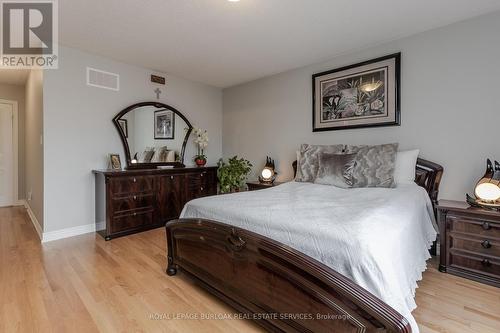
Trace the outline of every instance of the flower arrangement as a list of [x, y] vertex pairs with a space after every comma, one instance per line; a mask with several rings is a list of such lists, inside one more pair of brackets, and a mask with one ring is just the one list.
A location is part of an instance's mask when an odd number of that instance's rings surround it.
[[193, 130], [193, 134], [195, 137], [194, 143], [196, 144], [197, 148], [197, 154], [194, 158], [195, 162], [198, 166], [204, 166], [206, 163], [206, 156], [203, 151], [207, 148], [209, 140], [207, 130], [202, 129], [198, 127], [194, 127]]

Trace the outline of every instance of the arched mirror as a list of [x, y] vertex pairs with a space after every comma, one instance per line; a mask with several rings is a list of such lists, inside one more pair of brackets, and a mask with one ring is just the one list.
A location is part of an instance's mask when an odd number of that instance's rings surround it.
[[157, 102], [142, 102], [130, 106], [123, 110], [114, 117], [113, 121], [119, 133], [124, 146], [128, 169], [141, 168], [155, 168], [159, 166], [165, 166], [184, 167], [184, 154], [187, 141], [192, 130], [192, 126], [183, 114], [176, 109], [168, 105]]

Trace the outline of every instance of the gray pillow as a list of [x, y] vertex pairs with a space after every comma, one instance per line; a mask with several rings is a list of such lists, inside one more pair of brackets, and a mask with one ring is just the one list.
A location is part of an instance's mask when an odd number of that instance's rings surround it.
[[353, 188], [368, 187], [381, 187], [390, 188], [395, 187], [394, 175], [396, 156], [398, 146], [397, 142], [392, 144], [386, 144], [370, 146], [365, 145], [361, 146], [354, 146], [348, 145], [345, 149], [346, 153], [357, 153], [355, 165], [353, 169]]
[[299, 182], [313, 182], [318, 172], [319, 163], [318, 160], [320, 153], [328, 153], [339, 154], [343, 152], [345, 145], [318, 145], [302, 144], [300, 151], [300, 159], [297, 166], [297, 174], [295, 180]]
[[338, 154], [320, 153], [318, 161], [319, 163], [318, 173], [314, 181], [314, 183], [318, 184], [331, 185], [342, 188], [349, 188], [353, 186], [353, 171], [356, 161], [357, 153], [347, 154]]

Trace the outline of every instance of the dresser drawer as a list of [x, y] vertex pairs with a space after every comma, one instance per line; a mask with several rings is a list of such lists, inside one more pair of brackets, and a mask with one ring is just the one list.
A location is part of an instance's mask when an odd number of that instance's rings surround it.
[[450, 250], [449, 259], [449, 266], [466, 270], [481, 274], [484, 274], [496, 278], [500, 278], [500, 260], [497, 258], [466, 253], [454, 250]]
[[132, 213], [118, 215], [113, 218], [111, 222], [111, 233], [113, 233], [130, 230], [144, 226], [153, 224], [153, 209], [149, 210], [134, 212], [130, 212]]
[[471, 237], [465, 234], [451, 233], [450, 236], [450, 248], [454, 250], [463, 250], [477, 253], [483, 255], [492, 256], [497, 257], [500, 261], [500, 240], [492, 238], [491, 239], [484, 237], [485, 238]]
[[154, 195], [151, 191], [151, 193], [146, 193], [130, 195], [125, 197], [116, 197], [112, 199], [112, 207], [114, 214], [121, 214], [135, 210], [148, 208], [153, 209], [154, 201]]
[[188, 188], [198, 188], [198, 187], [206, 185], [208, 181], [207, 174], [206, 170], [201, 172], [193, 173], [187, 175], [187, 184]]
[[154, 177], [148, 176], [128, 176], [126, 177], [118, 177], [110, 179], [110, 186], [111, 192], [113, 197], [122, 196], [126, 196], [133, 193], [152, 192], [154, 188]]
[[188, 174], [187, 179], [187, 189], [188, 199], [190, 200], [195, 198], [207, 196], [216, 194], [215, 184], [212, 179], [214, 176], [206, 171], [202, 171], [204, 172]]
[[449, 214], [446, 218], [447, 222], [451, 224], [450, 227], [451, 231], [470, 234], [483, 236], [489, 238], [495, 238], [500, 239], [500, 224], [486, 220], [469, 218], [458, 215]]

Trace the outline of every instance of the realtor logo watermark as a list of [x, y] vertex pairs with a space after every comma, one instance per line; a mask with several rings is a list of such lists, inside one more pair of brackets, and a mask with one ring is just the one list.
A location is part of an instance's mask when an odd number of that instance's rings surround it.
[[57, 0], [52, 0], [16, 1], [0, 0], [0, 16], [2, 20], [0, 67], [3, 68], [22, 69], [31, 68], [54, 69], [58, 67], [58, 43]]

